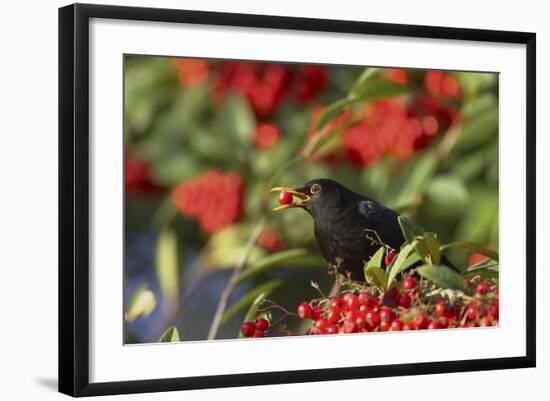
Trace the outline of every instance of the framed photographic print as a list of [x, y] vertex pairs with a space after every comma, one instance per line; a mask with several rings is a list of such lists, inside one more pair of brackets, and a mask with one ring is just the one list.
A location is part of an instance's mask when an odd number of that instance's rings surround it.
[[535, 366], [535, 33], [531, 33], [192, 11], [77, 4], [59, 9], [59, 214], [59, 391], [74, 396], [82, 396], [529, 367]]

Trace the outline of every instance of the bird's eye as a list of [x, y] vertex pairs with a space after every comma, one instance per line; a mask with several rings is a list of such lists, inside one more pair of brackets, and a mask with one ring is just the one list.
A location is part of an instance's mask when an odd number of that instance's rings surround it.
[[310, 188], [310, 193], [316, 195], [314, 194], [318, 194], [321, 190], [321, 186], [318, 184], [313, 184]]

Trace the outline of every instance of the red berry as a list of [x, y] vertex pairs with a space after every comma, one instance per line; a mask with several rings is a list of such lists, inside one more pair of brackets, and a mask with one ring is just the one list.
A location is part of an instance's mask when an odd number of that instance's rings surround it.
[[421, 312], [418, 312], [412, 319], [412, 324], [418, 329], [425, 329], [428, 327], [429, 323], [429, 319], [427, 315]]
[[261, 318], [257, 320], [255, 324], [255, 329], [259, 331], [263, 331], [267, 330], [269, 326], [269, 322], [265, 319], [263, 318]]
[[254, 338], [260, 338], [265, 337], [265, 333], [262, 331], [256, 330], [252, 336]]
[[322, 314], [322, 309], [319, 307], [321, 306], [316, 306], [312, 308], [312, 312], [311, 316], [312, 320], [316, 321], [320, 318]]
[[476, 294], [479, 296], [485, 295], [487, 292], [488, 288], [488, 284], [483, 280], [479, 282], [476, 287]]
[[255, 329], [255, 325], [251, 322], [244, 322], [241, 326], [240, 330], [241, 334], [245, 337], [251, 337], [254, 333]]
[[380, 331], [385, 332], [389, 330], [391, 326], [391, 323], [388, 321], [381, 321], [380, 326]]
[[444, 329], [449, 327], [449, 319], [445, 316], [441, 317], [440, 316], [439, 322], [442, 328]]
[[347, 334], [352, 333], [356, 333], [360, 330], [359, 329], [357, 326], [356, 322], [355, 322], [351, 320], [345, 320], [343, 326], [343, 332]]
[[480, 313], [480, 304], [475, 301], [473, 302], [471, 302], [467, 310], [467, 316], [469, 320], [475, 320], [479, 317]]
[[382, 307], [381, 309], [380, 307], [379, 316], [381, 321], [384, 322], [390, 322], [394, 317], [394, 315], [391, 309], [391, 308], [386, 307]]
[[498, 320], [499, 318], [499, 302], [497, 299], [489, 308], [488, 312], [487, 313], [487, 317], [491, 319], [492, 320]]
[[354, 321], [362, 314], [356, 309], [351, 309], [353, 310], [349, 310], [346, 314], [346, 319]]
[[320, 335], [321, 334], [326, 334], [326, 331], [329, 326], [329, 322], [325, 319], [319, 318], [321, 319], [316, 320], [314, 326], [314, 327]]
[[431, 330], [440, 329], [442, 329], [443, 328], [441, 324], [438, 320], [432, 320], [429, 324], [427, 328]]
[[411, 297], [407, 294], [402, 294], [399, 298], [398, 302], [399, 306], [403, 307], [404, 308], [408, 308], [410, 305], [411, 301]]
[[278, 200], [281, 205], [291, 204], [293, 200], [293, 195], [290, 193], [286, 191], [282, 191], [279, 193]]
[[396, 255], [396, 253], [394, 250], [390, 250], [386, 252], [385, 259], [385, 265], [388, 266], [390, 265]]
[[336, 298], [332, 298], [329, 303], [329, 309], [334, 312], [339, 313], [343, 310], [344, 306], [344, 304], [341, 298], [337, 297]]
[[329, 322], [334, 324], [338, 323], [341, 317], [341, 313], [334, 310], [330, 310], [327, 315], [327, 319]]
[[360, 305], [368, 307], [372, 306], [373, 298], [369, 292], [365, 291], [361, 291], [358, 296], [358, 298]]
[[417, 329], [415, 325], [410, 321], [403, 325], [402, 330], [415, 330]]
[[449, 312], [449, 308], [447, 304], [444, 300], [441, 300], [437, 302], [435, 306], [435, 314], [437, 317], [441, 317], [448, 316]]
[[363, 315], [359, 315], [355, 320], [355, 322], [358, 328], [359, 329], [363, 331], [368, 331], [368, 330], [370, 327], [366, 320], [365, 316]]
[[367, 313], [367, 312], [372, 309], [366, 305], [361, 305], [359, 308], [359, 313], [363, 315]]
[[304, 302], [299, 305], [297, 310], [299, 317], [303, 319], [310, 318], [312, 317], [312, 312], [313, 312], [312, 308], [309, 304]]
[[330, 324], [326, 329], [326, 334], [338, 334], [338, 326], [334, 324]]
[[481, 319], [479, 324], [481, 328], [482, 327], [487, 327], [491, 326], [491, 320], [489, 318], [485, 317]]
[[293, 336], [297, 335], [293, 332], [289, 331], [288, 333], [287, 331], [287, 336]]
[[379, 325], [380, 323], [380, 316], [378, 312], [374, 311], [368, 311], [366, 315], [365, 314], [365, 319], [369, 326], [373, 329]]
[[404, 326], [401, 320], [399, 319], [394, 319], [391, 323], [390, 327], [390, 331], [399, 331], [403, 330]]
[[359, 308], [360, 306], [359, 300], [357, 296], [355, 294], [351, 293], [346, 293], [343, 298], [343, 300], [349, 311], [350, 310], [354, 310]]
[[416, 289], [416, 284], [417, 284], [415, 279], [411, 277], [410, 277], [402, 281], [402, 287], [404, 291], [409, 291], [414, 289], [415, 287]]

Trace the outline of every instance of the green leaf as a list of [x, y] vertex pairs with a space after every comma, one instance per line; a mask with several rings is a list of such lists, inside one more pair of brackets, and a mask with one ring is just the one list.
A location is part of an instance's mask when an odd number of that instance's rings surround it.
[[415, 254], [410, 253], [414, 251], [415, 244], [414, 240], [411, 244], [405, 244], [401, 249], [398, 255], [395, 256], [392, 262], [388, 268], [389, 273], [388, 274], [387, 283], [386, 287], [389, 288], [399, 273], [409, 268], [420, 260], [419, 256]]
[[[202, 273], [206, 273], [211, 270], [218, 269], [231, 268], [241, 260], [251, 233], [251, 227], [240, 224], [234, 224], [214, 234], [203, 248], [200, 255]], [[260, 247], [254, 247], [247, 262], [253, 264], [256, 260], [265, 255], [265, 253]]]
[[129, 302], [127, 308], [125, 315], [125, 321], [130, 322], [141, 316], [146, 316], [150, 314], [154, 309], [156, 305], [156, 298], [154, 294], [151, 290], [147, 289], [147, 285], [143, 284], [136, 289]]
[[369, 67], [364, 70], [357, 79], [353, 85], [350, 91], [350, 95], [357, 96], [363, 89], [367, 85], [371, 78], [377, 74], [380, 70], [380, 68], [373, 67]]
[[438, 286], [442, 288], [448, 288], [462, 291], [469, 294], [471, 290], [467, 287], [464, 281], [464, 277], [445, 266], [441, 265], [423, 265], [416, 270], [417, 273], [423, 277], [433, 282]]
[[180, 336], [178, 329], [175, 326], [171, 326], [163, 332], [159, 339], [159, 342], [163, 343], [164, 342], [177, 342], [181, 341]]
[[227, 125], [226, 129], [237, 138], [244, 145], [250, 145], [255, 124], [255, 120], [254, 115], [247, 102], [240, 96], [229, 96], [224, 103], [224, 112], [226, 115], [228, 125]]
[[458, 248], [467, 250], [472, 253], [479, 253], [497, 261], [499, 260], [499, 256], [497, 252], [493, 250], [489, 249], [482, 245], [470, 242], [455, 242], [451, 243], [445, 244], [440, 247], [440, 251], [442, 251], [453, 248]]
[[368, 82], [368, 84], [361, 88], [360, 92], [347, 98], [341, 99], [333, 103], [324, 110], [319, 117], [316, 126], [317, 131], [321, 131], [327, 123], [343, 112], [348, 107], [354, 104], [363, 102], [372, 101], [385, 98], [392, 97], [403, 94], [409, 91], [409, 87], [387, 80], [378, 80]]
[[385, 247], [380, 247], [378, 251], [374, 254], [364, 267], [364, 274], [365, 278], [368, 283], [377, 287], [383, 290], [385, 289], [387, 278], [386, 272], [382, 268], [382, 262], [384, 257], [385, 251]]
[[328, 122], [332, 120], [342, 113], [346, 107], [353, 103], [353, 100], [345, 98], [336, 101], [324, 109], [319, 118], [317, 122], [316, 127], [317, 131], [321, 131], [325, 126]]
[[164, 296], [172, 301], [178, 299], [179, 289], [179, 274], [178, 251], [177, 235], [175, 230], [169, 228], [165, 228], [161, 232], [158, 239], [156, 253], [156, 265], [155, 263], [156, 273], [160, 287]]
[[317, 140], [313, 147], [306, 156], [314, 156], [318, 158], [335, 151], [341, 143], [340, 140], [340, 135], [349, 127], [357, 123], [357, 120], [348, 120], [340, 125], [337, 129], [334, 129], [327, 133], [323, 133]]
[[417, 236], [421, 236], [425, 233], [421, 226], [413, 224], [409, 219], [403, 216], [398, 216], [398, 221], [404, 236], [406, 242], [410, 244], [414, 241]]
[[429, 183], [431, 179], [437, 171], [438, 163], [438, 155], [433, 151], [427, 151], [415, 159], [402, 170], [403, 172], [398, 179], [393, 178], [395, 195], [392, 197], [393, 203], [397, 205], [409, 202], [421, 196], [425, 188]]
[[499, 114], [498, 106], [496, 105], [474, 116], [468, 121], [461, 131], [454, 146], [453, 152], [463, 152], [478, 148], [494, 137], [498, 134]]
[[376, 267], [381, 268], [384, 257], [385, 251], [385, 247], [380, 247], [377, 252], [373, 255], [367, 263], [365, 267], [366, 268], [372, 267]]
[[354, 98], [361, 102], [377, 100], [379, 99], [397, 96], [408, 92], [410, 89], [408, 86], [402, 85], [389, 80], [376, 80], [372, 81], [369, 81], [364, 85], [354, 94]]
[[437, 213], [437, 216], [443, 216], [451, 214], [455, 217], [461, 213], [468, 203], [469, 197], [469, 193], [461, 180], [451, 176], [440, 176], [433, 178], [426, 188], [424, 193], [428, 204], [427, 206], [434, 215], [434, 209]]
[[229, 308], [226, 311], [222, 317], [221, 321], [221, 325], [226, 323], [240, 312], [250, 305], [254, 306], [254, 304], [259, 296], [262, 295], [267, 296], [269, 293], [282, 284], [282, 280], [271, 280], [253, 288], [247, 293], [240, 298]]
[[480, 275], [483, 278], [498, 279], [499, 275], [499, 263], [491, 259], [486, 259], [474, 265], [468, 267], [464, 273], [462, 273], [464, 278], [469, 278]]
[[440, 242], [437, 238], [436, 233], [426, 233], [425, 235], [416, 237], [415, 244], [415, 250], [425, 263], [438, 265], [440, 261], [441, 253], [439, 248], [440, 246]]
[[387, 274], [383, 269], [379, 267], [366, 267], [364, 270], [365, 277], [368, 283], [382, 290], [386, 290]]
[[294, 268], [309, 268], [324, 267], [326, 263], [323, 258], [317, 255], [310, 254], [306, 249], [299, 248], [297, 249], [290, 249], [262, 257], [249, 264], [249, 267], [244, 270], [240, 275], [238, 279], [238, 283], [256, 276], [273, 268], [282, 266]]

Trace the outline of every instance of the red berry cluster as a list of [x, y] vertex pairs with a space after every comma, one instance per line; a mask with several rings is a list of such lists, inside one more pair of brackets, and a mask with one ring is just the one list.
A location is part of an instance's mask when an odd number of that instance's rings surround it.
[[[349, 162], [358, 167], [373, 165], [384, 155], [390, 155], [398, 159], [407, 159], [417, 150], [425, 147], [441, 132], [452, 124], [459, 117], [456, 107], [447, 101], [462, 97], [462, 90], [458, 81], [454, 76], [438, 71], [428, 71], [424, 76], [424, 90], [421, 95], [413, 98], [397, 97], [371, 102], [362, 109], [343, 113], [327, 124], [324, 134], [340, 127], [346, 122], [351, 123], [352, 118], [356, 120], [342, 133], [343, 155]], [[385, 78], [404, 85], [408, 84], [411, 78], [405, 69], [389, 69], [384, 72]], [[310, 127], [308, 133], [310, 137], [317, 135], [316, 124], [324, 108], [318, 108], [313, 111]], [[340, 157], [336, 154], [327, 160]]]
[[207, 61], [203, 59], [179, 58], [172, 61], [178, 73], [178, 78], [180, 85], [186, 87], [204, 84], [208, 80], [209, 72], [209, 67]]
[[174, 190], [172, 198], [175, 205], [185, 216], [196, 217], [205, 231], [209, 233], [214, 233], [237, 221], [241, 217], [243, 206], [243, 195], [244, 181], [238, 173], [232, 172], [224, 174], [216, 170], [210, 170], [192, 179], [181, 184]]
[[275, 231], [270, 229], [265, 229], [259, 236], [257, 241], [259, 245], [269, 252], [276, 252], [287, 248], [287, 243], [280, 238], [279, 234]]
[[427, 71], [424, 80], [425, 88], [430, 95], [436, 98], [440, 98], [444, 97], [451, 98], [459, 98], [462, 94], [462, 89], [460, 84], [454, 76], [443, 72], [444, 71]]
[[272, 123], [260, 123], [256, 128], [254, 133], [253, 140], [255, 147], [260, 150], [268, 150], [277, 144], [280, 136], [280, 132], [278, 126]]
[[402, 281], [400, 287], [395, 287], [384, 293], [369, 289], [348, 292], [341, 296], [300, 303], [297, 309], [298, 316], [302, 319], [311, 319], [312, 325], [304, 332], [309, 335], [330, 334], [343, 334], [364, 332], [439, 329], [462, 327], [495, 326], [499, 321], [499, 312], [498, 289], [496, 284], [481, 280], [476, 283], [476, 296], [472, 301], [457, 300], [452, 303], [442, 298], [433, 303], [414, 277], [408, 277]]
[[401, 69], [387, 69], [385, 73], [387, 79], [394, 82], [402, 85], [406, 85], [409, 83], [410, 79], [407, 70]]
[[364, 120], [359, 123], [348, 128], [343, 135], [344, 148], [347, 157], [352, 164], [359, 166], [367, 166], [376, 163], [381, 156], [387, 153], [397, 158], [402, 159], [409, 157], [415, 151], [415, 143], [424, 133], [422, 125], [419, 119], [410, 115], [404, 100], [400, 98], [394, 98], [370, 103], [366, 107]]
[[152, 178], [150, 167], [149, 163], [144, 160], [135, 153], [127, 153], [125, 159], [125, 165], [124, 174], [125, 188], [126, 192], [143, 195], [147, 195], [156, 194], [163, 190], [163, 188], [155, 183]]
[[240, 330], [241, 334], [245, 337], [259, 338], [264, 337], [266, 332], [269, 328], [269, 322], [264, 318], [260, 318], [254, 321], [247, 321], [242, 324]]
[[297, 101], [301, 103], [305, 103], [317, 97], [323, 90], [326, 86], [328, 79], [328, 72], [324, 67], [317, 65], [304, 65], [299, 67], [295, 79], [294, 92], [294, 96]]
[[289, 65], [270, 63], [224, 61], [219, 64], [213, 90], [214, 98], [221, 99], [229, 90], [234, 90], [247, 99], [250, 105], [258, 117], [266, 117], [275, 111], [285, 93], [290, 92], [297, 101], [304, 103], [316, 97], [325, 87], [328, 80], [328, 74], [324, 67], [304, 65], [296, 69]]

